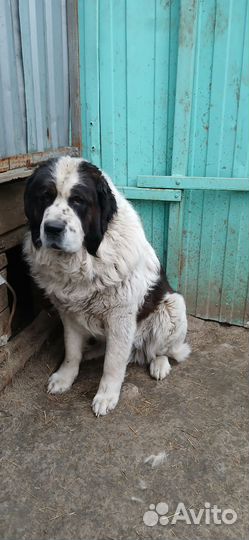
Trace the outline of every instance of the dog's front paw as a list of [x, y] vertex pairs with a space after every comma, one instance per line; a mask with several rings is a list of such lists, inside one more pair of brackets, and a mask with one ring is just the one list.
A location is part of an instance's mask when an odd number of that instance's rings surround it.
[[72, 385], [73, 381], [72, 378], [65, 374], [59, 373], [59, 371], [51, 375], [49, 379], [47, 392], [52, 394], [63, 393], [70, 389]]
[[169, 363], [168, 358], [165, 356], [160, 356], [162, 357], [157, 357], [153, 360], [151, 361], [150, 366], [150, 376], [157, 380], [162, 380], [170, 373], [171, 367]]
[[119, 393], [117, 392], [111, 392], [105, 391], [107, 392], [98, 392], [94, 398], [92, 404], [92, 409], [94, 413], [97, 417], [106, 415], [107, 413], [115, 408], [118, 402], [119, 398]]

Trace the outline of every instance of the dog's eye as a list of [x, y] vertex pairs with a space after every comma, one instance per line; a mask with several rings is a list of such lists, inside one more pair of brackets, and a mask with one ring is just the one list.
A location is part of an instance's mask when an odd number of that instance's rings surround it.
[[71, 202], [74, 204], [80, 205], [84, 204], [84, 202], [80, 197], [76, 196], [75, 196], [71, 198]]
[[50, 192], [49, 191], [45, 191], [41, 194], [41, 198], [46, 201], [50, 201], [52, 198], [52, 196]]

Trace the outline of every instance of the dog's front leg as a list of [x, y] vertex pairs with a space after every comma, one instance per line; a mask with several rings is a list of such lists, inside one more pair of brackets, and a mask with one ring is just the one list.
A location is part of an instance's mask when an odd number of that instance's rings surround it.
[[50, 376], [48, 386], [48, 392], [53, 394], [58, 393], [62, 393], [70, 389], [74, 381], [78, 374], [84, 346], [85, 346], [87, 338], [87, 334], [83, 328], [79, 327], [71, 317], [67, 315], [63, 315], [62, 318], [64, 329], [65, 357], [63, 362], [58, 370]]
[[109, 319], [106, 331], [106, 349], [103, 372], [98, 391], [93, 400], [92, 405], [92, 409], [96, 416], [105, 415], [117, 405], [119, 398], [122, 383], [124, 379], [126, 368], [133, 343], [136, 325], [135, 315], [131, 314], [124, 314], [116, 311]]

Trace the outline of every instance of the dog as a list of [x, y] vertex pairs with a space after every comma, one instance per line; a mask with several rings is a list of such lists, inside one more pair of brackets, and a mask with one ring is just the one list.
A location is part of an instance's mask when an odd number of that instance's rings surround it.
[[[24, 241], [24, 253], [34, 279], [45, 292], [59, 312], [64, 327], [65, 357], [59, 369], [49, 378], [48, 392], [54, 394], [68, 391], [78, 374], [81, 360], [105, 355], [103, 373], [97, 393], [92, 401], [92, 409], [96, 416], [104, 415], [117, 405], [127, 365], [131, 361], [149, 365], [150, 375], [157, 380], [162, 380], [168, 375], [171, 369], [168, 357], [174, 358], [178, 362], [185, 360], [190, 352], [190, 346], [185, 341], [187, 330], [186, 308], [184, 298], [172, 290], [153, 248], [147, 240], [139, 217], [130, 203], [121, 195], [108, 176], [94, 165], [83, 159], [66, 156], [49, 160], [38, 167], [27, 182], [24, 198], [24, 206], [30, 229]], [[89, 347], [89, 337], [95, 337], [95, 346]]]

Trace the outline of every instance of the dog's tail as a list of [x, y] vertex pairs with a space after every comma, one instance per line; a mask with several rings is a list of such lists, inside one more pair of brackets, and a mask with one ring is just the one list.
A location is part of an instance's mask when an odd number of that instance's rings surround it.
[[168, 293], [166, 297], [167, 307], [170, 317], [175, 329], [174, 334], [175, 339], [175, 343], [171, 343], [170, 349], [168, 355], [173, 358], [178, 362], [182, 362], [187, 359], [191, 352], [191, 348], [189, 344], [184, 342], [186, 337], [187, 329], [187, 323], [186, 308], [185, 301], [182, 295], [178, 293]]
[[187, 359], [191, 352], [191, 348], [189, 344], [187, 343], [180, 343], [182, 344], [175, 345], [171, 348], [170, 355], [173, 358], [178, 362], [182, 362]]

